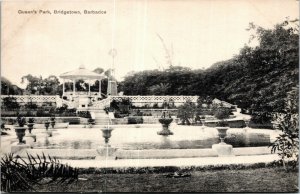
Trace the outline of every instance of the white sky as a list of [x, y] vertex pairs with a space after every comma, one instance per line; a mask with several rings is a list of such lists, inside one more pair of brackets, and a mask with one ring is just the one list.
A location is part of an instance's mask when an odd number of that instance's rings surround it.
[[[88, 69], [92, 70], [98, 67], [108, 69], [112, 64], [112, 59], [108, 52], [113, 47], [118, 51], [115, 60], [116, 77], [120, 81], [128, 72], [159, 68], [156, 61], [163, 67], [167, 68], [164, 49], [162, 43], [156, 34], [162, 37], [169, 48], [173, 47], [175, 64], [190, 67], [194, 69], [206, 68], [216, 62], [228, 59], [235, 55], [248, 41], [250, 33], [245, 30], [250, 22], [269, 28], [282, 21], [289, 15], [291, 19], [298, 18], [298, 1], [294, 0], [172, 0], [115, 0], [115, 22], [113, 22], [114, 0], [64, 1], [49, 0], [47, 1], [2, 1], [2, 43], [1, 74], [15, 84], [20, 85], [21, 77], [28, 74], [39, 76], [59, 75], [65, 72], [73, 70], [83, 64]], [[42, 15], [18, 14], [18, 10], [38, 10], [40, 9], [52, 11], [51, 15]], [[80, 10], [82, 15], [57, 15], [53, 14], [54, 9], [59, 10]], [[106, 10], [107, 14], [103, 15], [84, 15], [83, 10]]]

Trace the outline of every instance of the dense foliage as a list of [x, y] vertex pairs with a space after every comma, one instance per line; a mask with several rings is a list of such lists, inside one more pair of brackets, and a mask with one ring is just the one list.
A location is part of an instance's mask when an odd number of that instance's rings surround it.
[[155, 70], [151, 70], [135, 73], [127, 76], [121, 85], [125, 95], [149, 95], [153, 94], [160, 95], [198, 95], [203, 98], [209, 96], [212, 98], [218, 98], [235, 104], [244, 109], [248, 109], [255, 117], [260, 122], [265, 122], [271, 119], [272, 112], [283, 112], [285, 95], [298, 83], [298, 55], [299, 49], [298, 45], [299, 35], [298, 36], [299, 27], [296, 20], [292, 21], [288, 20], [282, 23], [275, 25], [273, 29], [266, 29], [251, 24], [249, 30], [254, 31], [254, 35], [250, 38], [257, 40], [258, 45], [254, 47], [246, 46], [242, 49], [238, 55], [229, 60], [216, 63], [206, 70], [192, 70], [188, 68], [173, 66], [163, 71]]
[[1, 94], [4, 95], [17, 95], [22, 94], [22, 89], [21, 89], [17, 86], [11, 83], [9, 80], [2, 76], [1, 79]]

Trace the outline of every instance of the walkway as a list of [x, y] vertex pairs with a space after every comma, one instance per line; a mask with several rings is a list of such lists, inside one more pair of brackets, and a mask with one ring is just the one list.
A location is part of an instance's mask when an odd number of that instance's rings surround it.
[[112, 167], [116, 168], [133, 167], [156, 167], [169, 166], [186, 167], [193, 166], [197, 167], [213, 165], [215, 166], [224, 165], [229, 165], [233, 164], [238, 165], [238, 164], [249, 165], [257, 163], [269, 163], [279, 158], [277, 154], [273, 154], [271, 155], [260, 155], [246, 156], [224, 157], [212, 157], [190, 158], [184, 158], [162, 159], [134, 159], [112, 160], [61, 160], [62, 163], [67, 163], [73, 167], [86, 168], [107, 168]]

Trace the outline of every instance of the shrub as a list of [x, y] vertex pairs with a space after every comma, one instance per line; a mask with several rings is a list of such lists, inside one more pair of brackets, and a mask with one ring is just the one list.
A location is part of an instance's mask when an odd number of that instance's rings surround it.
[[87, 118], [91, 118], [91, 115], [89, 111], [78, 111], [77, 114], [79, 117]]
[[29, 118], [28, 121], [28, 123], [34, 123], [35, 119], [34, 121], [34, 118]]
[[159, 108], [158, 103], [154, 103], [153, 106], [153, 108]]
[[274, 116], [274, 122], [276, 122], [277, 126], [283, 133], [279, 134], [279, 135], [273, 143], [272, 145], [271, 152], [276, 153], [277, 152], [280, 157], [280, 161], [282, 164], [285, 170], [288, 170], [288, 160], [292, 160], [289, 162], [292, 164], [291, 167], [294, 168], [299, 165], [299, 157], [298, 159], [299, 153], [299, 117], [298, 113], [299, 107], [298, 103], [299, 99], [298, 95], [299, 93], [298, 87], [292, 90], [288, 95], [287, 99], [285, 101], [285, 110], [281, 113], [276, 113]]
[[18, 109], [20, 108], [20, 104], [17, 102], [15, 97], [7, 97], [3, 98], [3, 106], [7, 109], [11, 109], [15, 110], [13, 109]]
[[272, 119], [272, 113], [268, 112], [253, 112], [251, 115], [251, 120], [253, 123], [262, 124], [270, 123]]
[[139, 110], [137, 110], [137, 113], [133, 116], [143, 116], [144, 115], [143, 112], [142, 112]]
[[[78, 179], [78, 169], [69, 166], [61, 163], [55, 158], [51, 158], [49, 155], [47, 159], [44, 154], [40, 157], [38, 154], [36, 158], [31, 155], [27, 154], [27, 160], [26, 161], [21, 158], [16, 157], [12, 154], [5, 154], [1, 159], [1, 190], [6, 192], [19, 191], [25, 191], [34, 190], [33, 186], [37, 184], [48, 184], [52, 182], [56, 182], [58, 184], [66, 183], [68, 184]], [[46, 179], [43, 178], [50, 178]]]
[[123, 118], [123, 116], [119, 113], [114, 113], [114, 117], [117, 118]]
[[42, 109], [38, 109], [36, 115], [38, 117], [49, 117], [52, 115], [48, 112], [46, 112]]
[[228, 119], [231, 112], [231, 110], [227, 108], [223, 107], [220, 107], [216, 109], [214, 115], [217, 119], [221, 120]]
[[196, 112], [196, 107], [195, 103], [194, 103], [190, 101], [186, 101], [183, 105], [179, 106], [178, 110], [178, 114], [177, 117], [181, 120], [182, 124], [186, 124], [190, 125], [191, 124], [190, 120], [194, 119]]
[[25, 107], [29, 109], [36, 109], [38, 107], [36, 103], [30, 102], [29, 102], [25, 104]]
[[128, 124], [142, 124], [143, 122], [143, 118], [139, 116], [134, 116], [136, 117], [128, 117]]
[[23, 117], [22, 117], [19, 115], [16, 120], [19, 126], [19, 127], [23, 127], [26, 123], [26, 119]]

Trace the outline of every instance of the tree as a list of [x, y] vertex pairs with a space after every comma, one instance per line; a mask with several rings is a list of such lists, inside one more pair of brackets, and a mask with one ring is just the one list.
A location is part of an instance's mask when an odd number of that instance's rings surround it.
[[22, 94], [22, 89], [17, 86], [13, 84], [7, 79], [5, 77], [1, 77], [1, 94], [4, 95], [18, 95]]
[[28, 83], [26, 87], [26, 90], [31, 94], [41, 93], [41, 89], [43, 88], [43, 81], [42, 76], [39, 77], [33, 76], [30, 74], [26, 75], [21, 78], [21, 83], [24, 83], [26, 79], [28, 82]]
[[170, 84], [166, 83], [168, 84], [161, 83], [160, 84], [154, 85], [149, 88], [149, 91], [151, 95], [163, 95], [167, 94], [167, 92], [170, 86]]
[[190, 69], [170, 65], [169, 68], [162, 71], [156, 70], [137, 72], [126, 76], [121, 85], [125, 95], [149, 95], [153, 94], [157, 95], [162, 93], [159, 86], [162, 83], [170, 85], [163, 95], [197, 95], [203, 97], [219, 98], [237, 105], [251, 114], [256, 122], [267, 123], [271, 121], [273, 112], [282, 112], [284, 108], [284, 100], [290, 90], [298, 84], [299, 65], [299, 48], [298, 44], [299, 36], [299, 27], [296, 20], [286, 20], [270, 29], [266, 29], [252, 24], [249, 29], [253, 31], [253, 35], [250, 39], [254, 38], [258, 41], [258, 45], [254, 47], [247, 45], [242, 48], [238, 54], [229, 60], [217, 62], [209, 68], [205, 70], [200, 69], [191, 71]]
[[46, 78], [43, 80], [45, 88], [44, 87], [44, 92], [45, 94], [54, 95], [58, 94], [60, 91], [59, 85], [60, 85], [59, 79], [56, 76], [52, 75], [51, 75], [47, 78]]
[[8, 110], [12, 110], [19, 109], [20, 107], [20, 105], [17, 101], [15, 97], [12, 97], [11, 96], [3, 98], [3, 102], [1, 103], [3, 103], [3, 107], [4, 107]]

